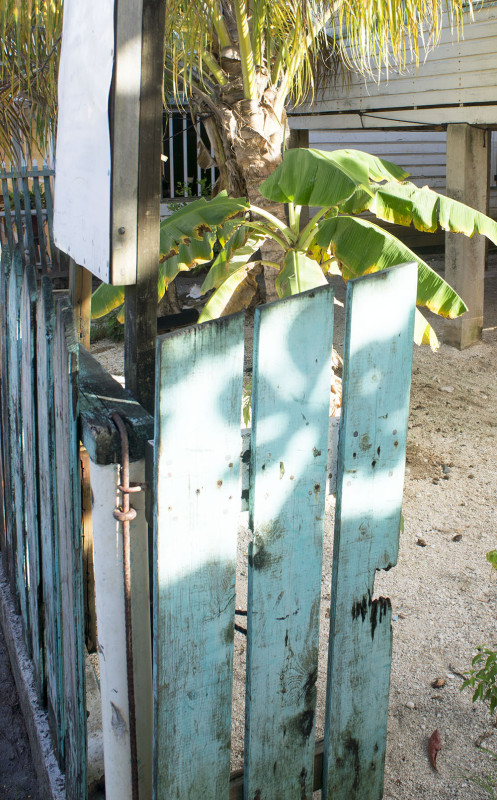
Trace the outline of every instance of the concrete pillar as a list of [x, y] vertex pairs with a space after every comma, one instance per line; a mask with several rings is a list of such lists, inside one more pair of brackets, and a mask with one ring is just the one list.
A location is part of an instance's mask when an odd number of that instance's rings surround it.
[[[468, 307], [468, 312], [456, 320], [447, 320], [445, 324], [444, 342], [461, 349], [480, 341], [483, 325], [484, 278], [486, 259], [486, 240], [482, 235], [475, 234], [471, 239], [462, 234], [446, 233], [445, 246], [445, 278], [463, 299]], [[449, 124], [447, 131], [447, 172], [446, 185], [447, 195], [486, 214], [488, 207], [490, 158], [490, 136], [488, 131], [466, 124]]]

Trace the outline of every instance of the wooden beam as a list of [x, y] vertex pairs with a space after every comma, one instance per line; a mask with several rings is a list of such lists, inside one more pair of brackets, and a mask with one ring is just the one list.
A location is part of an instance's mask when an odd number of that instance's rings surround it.
[[[446, 343], [462, 349], [481, 340], [483, 324], [484, 278], [486, 259], [486, 241], [484, 236], [475, 234], [471, 239], [461, 234], [445, 233], [445, 277], [449, 284], [458, 292], [468, 306], [468, 311], [460, 318], [445, 321], [444, 339]], [[447, 195], [484, 213], [488, 211], [490, 156], [490, 135], [488, 131], [465, 124], [449, 125], [447, 133]]]
[[162, 135], [162, 93], [165, 14], [165, 0], [143, 0], [142, 53], [140, 99], [137, 231], [137, 285], [125, 287], [125, 374], [126, 386], [140, 403], [149, 411], [153, 411], [155, 391], [155, 351], [157, 332], [157, 297], [160, 213], [160, 178]]
[[289, 123], [292, 130], [305, 128], [311, 130], [330, 129], [334, 130], [373, 129], [420, 129], [424, 127], [430, 129], [440, 129], [440, 126], [456, 123], [468, 123], [497, 129], [497, 103], [492, 105], [445, 107], [435, 106], [428, 108], [402, 108], [374, 110], [364, 110], [359, 113], [355, 111], [337, 112], [324, 110], [317, 113], [289, 115]]
[[71, 304], [73, 306], [77, 338], [79, 343], [89, 351], [90, 348], [91, 306], [92, 282], [92, 273], [84, 267], [77, 264], [74, 259], [70, 258], [69, 267], [69, 287]]
[[84, 348], [80, 347], [79, 354], [80, 361], [79, 398], [79, 437], [93, 462], [104, 465], [120, 463], [121, 457], [121, 441], [116, 427], [111, 418], [112, 412], [117, 412], [124, 420], [127, 426], [131, 461], [144, 458], [146, 443], [153, 437], [154, 423], [153, 419], [133, 398]]

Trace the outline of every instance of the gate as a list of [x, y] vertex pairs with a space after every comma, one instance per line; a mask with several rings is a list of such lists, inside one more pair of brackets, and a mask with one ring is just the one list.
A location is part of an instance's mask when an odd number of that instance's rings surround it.
[[156, 381], [153, 646], [154, 670], [154, 797], [214, 800], [224, 797], [264, 800], [311, 798], [314, 789], [335, 800], [377, 800], [382, 797], [392, 637], [390, 601], [374, 597], [374, 571], [393, 567], [397, 557], [405, 457], [417, 267], [410, 264], [348, 282], [342, 408], [340, 427], [324, 743], [315, 743], [315, 720], [333, 322], [333, 291], [329, 286], [256, 309], [253, 361], [253, 397], [250, 454], [249, 526], [253, 536], [248, 555], [246, 710], [243, 781], [230, 778], [231, 715], [240, 450], [240, 412], [243, 370], [243, 320], [239, 315], [168, 335], [158, 341]]

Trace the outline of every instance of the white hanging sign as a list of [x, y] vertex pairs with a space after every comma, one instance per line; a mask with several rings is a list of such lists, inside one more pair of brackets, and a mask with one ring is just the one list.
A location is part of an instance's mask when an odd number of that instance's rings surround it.
[[105, 282], [117, 285], [136, 283], [137, 198], [140, 83], [141, 77], [142, 3], [134, 0], [65, 0], [58, 92], [59, 102], [55, 169], [54, 238], [58, 247]]

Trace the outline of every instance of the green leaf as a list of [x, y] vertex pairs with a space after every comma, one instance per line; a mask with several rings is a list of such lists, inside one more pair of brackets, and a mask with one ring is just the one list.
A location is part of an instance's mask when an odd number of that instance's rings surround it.
[[220, 317], [227, 313], [228, 306], [232, 302], [235, 295], [247, 278], [254, 265], [251, 261], [241, 266], [224, 281], [209, 299], [203, 309], [198, 321], [200, 323], [215, 319]]
[[259, 234], [249, 231], [245, 226], [239, 226], [215, 260], [204, 281], [201, 288], [202, 295], [213, 288], [218, 288], [222, 282], [241, 266], [246, 263], [253, 254], [259, 249], [260, 245], [266, 238], [263, 234]]
[[438, 338], [434, 330], [417, 307], [415, 310], [415, 317], [414, 340], [416, 344], [420, 345], [424, 344], [429, 345], [432, 351], [436, 351], [440, 345]]
[[491, 564], [494, 569], [497, 569], [497, 550], [491, 550], [493, 551], [489, 551], [486, 555], [486, 560]]
[[289, 250], [285, 256], [283, 266], [276, 278], [275, 287], [279, 297], [286, 297], [327, 284], [327, 281], [319, 264], [301, 251]]
[[[214, 242], [217, 238], [217, 229], [232, 217], [248, 208], [248, 203], [244, 199], [230, 198], [225, 191], [211, 200], [201, 198], [186, 205], [161, 222], [160, 231], [160, 260], [163, 261], [174, 255], [180, 254], [181, 262], [187, 264], [189, 259], [188, 250], [197, 239], [204, 247], [207, 242]], [[180, 244], [185, 245], [186, 249], [179, 252]]]
[[292, 202], [297, 205], [325, 206], [334, 206], [344, 201], [352, 195], [359, 186], [363, 192], [371, 194], [372, 186], [371, 181], [394, 180], [404, 181], [408, 174], [401, 168], [389, 162], [358, 150], [336, 150], [332, 152], [320, 151], [312, 149], [293, 149], [285, 151], [282, 162], [272, 174], [265, 180], [260, 188], [261, 195], [272, 201], [285, 203]]
[[187, 271], [193, 267], [210, 262], [214, 256], [214, 246], [217, 240], [217, 235], [215, 231], [204, 231], [201, 239], [192, 239], [186, 242], [179, 244], [177, 254], [170, 255], [160, 266], [164, 268], [160, 272], [164, 275], [165, 289], [171, 283], [180, 271]]
[[452, 318], [459, 316], [467, 310], [466, 305], [456, 292], [431, 268], [405, 245], [388, 232], [368, 221], [347, 216], [341, 216], [321, 221], [315, 238], [318, 245], [329, 250], [341, 263], [344, 280], [362, 275], [375, 272], [404, 262], [415, 261], [418, 265], [417, 303], [442, 316]]
[[113, 286], [108, 284], [102, 283], [95, 291], [92, 296], [91, 303], [91, 318], [94, 319], [100, 318], [121, 305], [124, 301], [124, 288], [120, 286]]
[[354, 195], [355, 203], [352, 198], [344, 205], [349, 213], [356, 213], [367, 209], [381, 219], [387, 222], [409, 226], [412, 222], [417, 230], [433, 232], [439, 227], [447, 231], [465, 233], [469, 238], [477, 232], [486, 236], [497, 245], [497, 223], [486, 215], [471, 208], [464, 204], [433, 191], [427, 187], [420, 188], [409, 182], [399, 184], [390, 182], [374, 189], [374, 196], [368, 198], [358, 192]]

